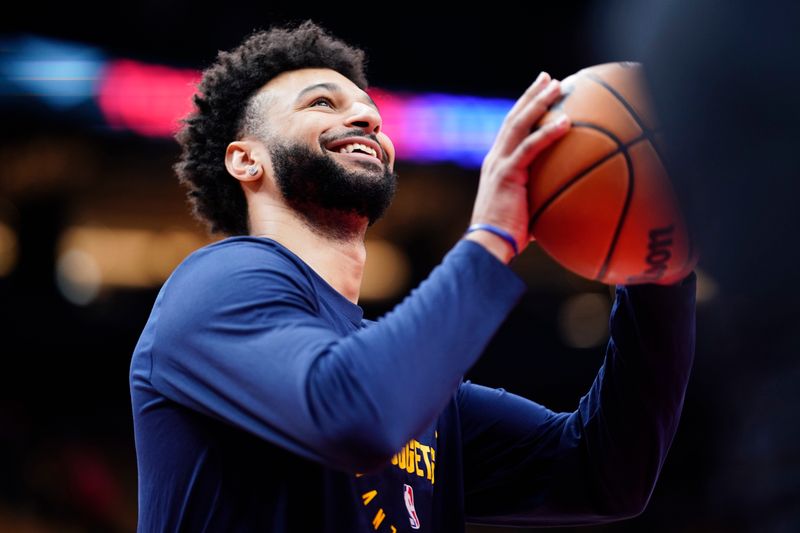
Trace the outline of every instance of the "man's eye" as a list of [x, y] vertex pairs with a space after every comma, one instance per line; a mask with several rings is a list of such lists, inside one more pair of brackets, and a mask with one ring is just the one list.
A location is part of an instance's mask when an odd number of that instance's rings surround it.
[[332, 107], [332, 103], [330, 99], [326, 97], [320, 97], [311, 102], [311, 106], [317, 106], [318, 103], [325, 103], [328, 107]]

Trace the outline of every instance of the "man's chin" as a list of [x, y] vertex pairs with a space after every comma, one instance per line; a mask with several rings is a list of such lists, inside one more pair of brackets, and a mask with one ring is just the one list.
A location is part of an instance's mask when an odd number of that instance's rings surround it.
[[282, 145], [277, 144], [270, 147], [276, 181], [285, 200], [291, 205], [296, 206], [301, 214], [306, 213], [308, 219], [315, 219], [324, 226], [343, 213], [356, 213], [373, 223], [380, 217], [391, 202], [396, 184], [396, 175], [377, 158], [363, 154], [348, 154], [331, 151], [320, 153], [298, 144]]

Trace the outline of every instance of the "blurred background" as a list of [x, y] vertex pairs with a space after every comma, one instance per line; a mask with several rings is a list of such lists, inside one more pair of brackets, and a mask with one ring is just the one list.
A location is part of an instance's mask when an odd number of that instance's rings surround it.
[[[635, 519], [580, 531], [800, 531], [800, 457], [797, 409], [800, 404], [798, 253], [799, 136], [798, 7], [786, 1], [750, 6], [709, 1], [623, 2], [562, 1], [490, 13], [459, 8], [444, 15], [403, 5], [333, 7], [320, 11], [248, 2], [204, 8], [197, 2], [178, 0], [92, 8], [37, 5], [0, 21], [0, 440], [0, 532], [132, 532], [136, 526], [136, 468], [128, 380], [130, 356], [162, 282], [187, 254], [213, 240], [192, 217], [171, 166], [180, 153], [172, 137], [179, 118], [189, 112], [194, 84], [219, 51], [234, 48], [252, 29], [311, 18], [367, 52], [371, 91], [398, 152], [399, 192], [387, 216], [368, 232], [368, 261], [361, 302], [367, 317], [376, 318], [393, 307], [435, 267], [468, 225], [481, 162], [507, 110], [542, 69], [561, 79], [587, 65], [632, 59], [644, 62], [670, 147], [672, 180], [702, 252], [698, 267], [697, 352], [680, 427], [647, 510]], [[523, 395], [557, 411], [574, 410], [602, 364], [614, 288], [570, 274], [534, 244], [513, 265], [530, 289], [466, 378]], [[469, 526], [471, 533], [501, 531], [497, 528]], [[386, 8], [386, 15], [368, 16], [365, 12]]]

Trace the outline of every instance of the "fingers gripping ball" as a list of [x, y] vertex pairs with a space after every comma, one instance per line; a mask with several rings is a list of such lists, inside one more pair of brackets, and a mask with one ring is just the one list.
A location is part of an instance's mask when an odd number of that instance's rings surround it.
[[562, 97], [539, 122], [540, 126], [558, 118], [563, 111], [572, 119], [572, 128], [564, 137], [545, 150], [531, 165], [529, 190], [531, 214], [530, 230], [541, 247], [557, 262], [578, 275], [607, 284], [676, 283], [690, 273], [698, 258], [663, 163], [658, 131], [647, 93], [641, 65], [627, 62], [602, 64], [584, 69], [562, 81]]

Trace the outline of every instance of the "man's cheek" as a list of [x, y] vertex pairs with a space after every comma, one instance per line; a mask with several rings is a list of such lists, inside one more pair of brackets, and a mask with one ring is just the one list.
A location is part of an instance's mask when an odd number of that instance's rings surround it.
[[378, 139], [386, 154], [388, 165], [393, 168], [395, 159], [395, 151], [394, 146], [390, 138], [385, 134], [381, 132], [377, 134]]

